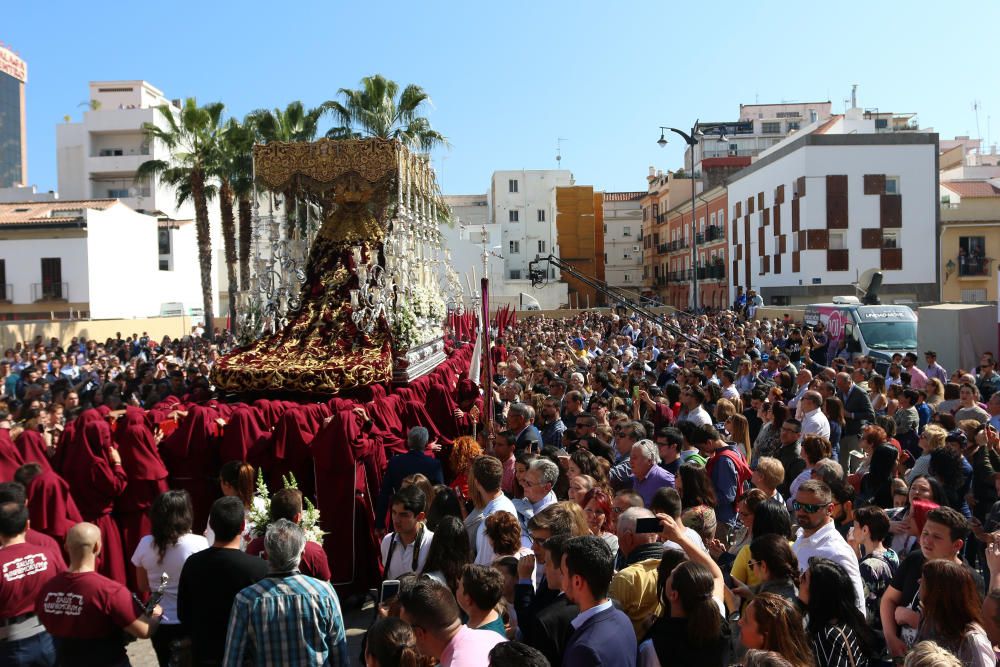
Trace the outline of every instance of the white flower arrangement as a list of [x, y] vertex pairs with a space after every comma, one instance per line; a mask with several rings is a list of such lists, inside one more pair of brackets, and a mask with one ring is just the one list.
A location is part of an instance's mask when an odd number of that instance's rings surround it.
[[[267, 528], [273, 521], [270, 512], [270, 494], [264, 481], [262, 471], [258, 469], [257, 483], [255, 496], [259, 501], [253, 503], [249, 512], [249, 519], [254, 524], [253, 535], [257, 537], [264, 537]], [[306, 539], [322, 546], [325, 533], [319, 527], [320, 513], [308, 497], [303, 496], [303, 509], [300, 524], [305, 534]], [[281, 476], [284, 488], [298, 488], [294, 473], [287, 476]]]
[[448, 311], [445, 302], [436, 290], [419, 285], [415, 285], [404, 291], [397, 292], [396, 306], [392, 323], [393, 338], [397, 349], [409, 349], [442, 335], [442, 325]]

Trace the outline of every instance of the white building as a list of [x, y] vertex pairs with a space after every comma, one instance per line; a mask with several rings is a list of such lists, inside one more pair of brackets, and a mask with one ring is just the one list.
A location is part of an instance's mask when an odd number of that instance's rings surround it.
[[643, 256], [642, 215], [641, 199], [648, 193], [641, 191], [635, 192], [603, 192], [603, 226], [605, 261], [605, 280], [608, 285], [640, 293], [642, 289]]
[[938, 300], [938, 135], [931, 133], [876, 129], [877, 118], [853, 108], [846, 113], [807, 126], [760, 155], [756, 162], [733, 176], [729, 184], [731, 285], [757, 289], [767, 304], [800, 304], [830, 299], [833, 295], [855, 295], [853, 284], [867, 268], [883, 270], [882, 298], [885, 302]]
[[58, 193], [54, 191], [42, 192], [37, 192], [37, 186], [14, 185], [6, 188], [0, 188], [0, 203], [35, 202], [55, 201], [59, 199]]
[[[82, 122], [67, 122], [57, 126], [58, 189], [62, 198], [83, 200], [116, 198], [134, 210], [155, 215], [166, 227], [181, 226], [194, 219], [194, 208], [190, 201], [178, 207], [175, 188], [162, 182], [160, 178], [138, 180], [135, 175], [140, 165], [149, 160], [170, 160], [170, 150], [164, 145], [149, 142], [143, 129], [146, 122], [165, 128], [166, 122], [157, 107], [166, 105], [179, 110], [181, 101], [169, 99], [159, 90], [144, 80], [98, 81], [90, 83], [90, 108], [84, 112]], [[209, 201], [209, 209], [213, 254], [213, 277], [214, 311], [217, 317], [225, 317], [227, 310], [227, 277], [217, 201]], [[174, 270], [172, 262], [166, 262], [163, 270]], [[196, 306], [202, 306], [200, 295]], [[179, 297], [167, 301], [180, 301]]]
[[136, 212], [114, 198], [100, 200], [0, 203], [0, 284], [3, 298], [0, 302], [0, 315], [14, 319], [47, 319], [51, 317], [89, 317], [93, 319], [144, 317], [160, 314], [161, 304], [169, 302], [202, 303], [192, 223], [170, 232], [177, 241], [167, 256], [175, 271], [160, 271], [159, 222], [156, 216]]
[[[488, 258], [491, 309], [510, 304], [522, 309], [534, 298], [541, 309], [555, 309], [567, 303], [567, 284], [552, 280], [542, 288], [532, 288], [528, 279], [510, 279], [506, 271], [504, 255], [501, 251], [502, 233], [501, 226], [492, 223], [488, 194], [476, 195], [448, 195], [443, 197], [452, 209], [454, 225], [441, 227], [445, 245], [451, 254], [451, 265], [458, 274], [463, 288], [465, 306], [470, 307], [470, 291], [478, 296], [480, 289], [479, 278], [483, 277], [483, 233], [485, 229]], [[443, 270], [440, 277], [443, 285], [447, 284], [447, 275]]]

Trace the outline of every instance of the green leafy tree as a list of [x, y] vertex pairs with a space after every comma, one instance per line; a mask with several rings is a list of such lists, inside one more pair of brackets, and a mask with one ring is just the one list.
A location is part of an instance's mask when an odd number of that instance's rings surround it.
[[212, 179], [218, 172], [218, 159], [223, 103], [215, 103], [199, 106], [194, 98], [187, 98], [179, 111], [166, 104], [157, 107], [165, 126], [147, 122], [143, 129], [149, 139], [163, 144], [170, 152], [169, 160], [149, 160], [141, 164], [135, 180], [140, 181], [158, 176], [160, 181], [176, 188], [178, 206], [192, 200], [195, 211], [196, 232], [206, 332], [211, 336], [214, 332], [214, 317], [212, 293], [212, 256], [208, 201], [216, 196], [217, 190]]
[[326, 136], [330, 138], [353, 138], [376, 137], [386, 139], [396, 139], [413, 149], [428, 151], [436, 147], [448, 145], [445, 137], [433, 129], [428, 119], [420, 114], [431, 101], [424, 89], [414, 84], [407, 85], [400, 94], [399, 84], [377, 73], [361, 80], [359, 89], [342, 88], [337, 92], [343, 100], [327, 102], [324, 106], [334, 114], [340, 125], [330, 130]]

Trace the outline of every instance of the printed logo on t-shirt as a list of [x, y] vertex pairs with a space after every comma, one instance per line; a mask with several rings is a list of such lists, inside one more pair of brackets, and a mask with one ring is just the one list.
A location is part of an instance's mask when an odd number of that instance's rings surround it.
[[49, 592], [45, 597], [43, 604], [43, 608], [46, 613], [55, 615], [78, 616], [81, 614], [83, 607], [83, 596], [79, 594], [56, 592]]
[[11, 582], [48, 570], [48, 562], [45, 554], [40, 553], [26, 555], [3, 564], [2, 573], [4, 581]]

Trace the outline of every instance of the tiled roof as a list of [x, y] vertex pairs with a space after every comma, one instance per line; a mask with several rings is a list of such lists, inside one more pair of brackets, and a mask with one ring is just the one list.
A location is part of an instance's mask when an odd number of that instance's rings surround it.
[[634, 192], [604, 192], [604, 200], [608, 202], [617, 202], [634, 201], [640, 199], [648, 194], [647, 192], [632, 191]]
[[813, 131], [816, 134], [825, 134], [836, 122], [844, 117], [843, 114], [834, 114], [827, 120]]
[[97, 200], [61, 200], [38, 202], [0, 203], [0, 225], [22, 225], [59, 224], [75, 222], [81, 218], [83, 210], [105, 210], [118, 203], [118, 199], [101, 199]]
[[969, 180], [965, 181], [953, 181], [943, 182], [940, 184], [962, 197], [979, 198], [988, 197], [1000, 197], [1000, 189], [989, 182], [984, 180]]

